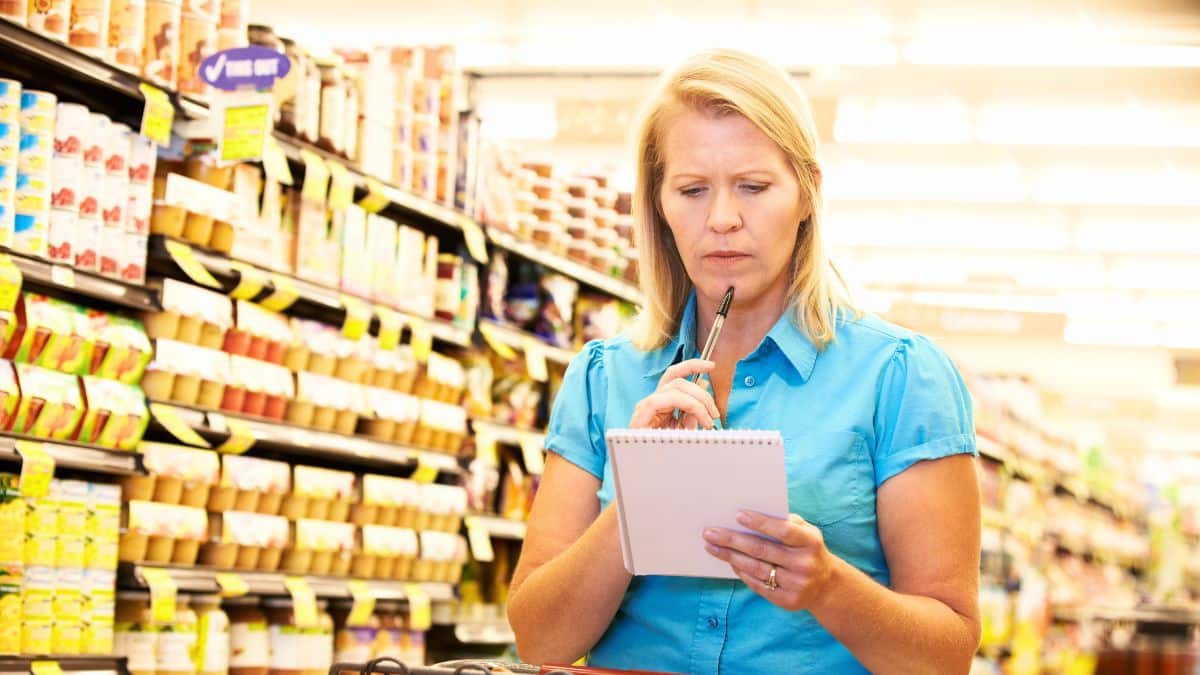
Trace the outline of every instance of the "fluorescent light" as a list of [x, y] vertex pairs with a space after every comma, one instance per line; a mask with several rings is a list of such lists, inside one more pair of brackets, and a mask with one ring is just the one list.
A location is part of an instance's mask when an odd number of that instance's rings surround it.
[[546, 141], [553, 140], [557, 134], [557, 114], [553, 101], [531, 102], [514, 102], [484, 101], [481, 105], [481, 136], [488, 139], [507, 140], [533, 140]]
[[851, 159], [847, 161], [827, 163], [824, 169], [824, 195], [827, 200], [920, 202], [925, 201], [949, 202], [1018, 203], [1027, 201], [1029, 196], [1020, 167], [1015, 164], [948, 164], [877, 162]]
[[955, 37], [944, 36], [930, 39], [916, 39], [905, 47], [902, 53], [907, 62], [922, 65], [1125, 68], [1200, 68], [1200, 48], [1194, 46], [1125, 43], [1092, 39], [1078, 39], [1060, 35], [1019, 35], [993, 27], [986, 38], [981, 30], [965, 32]]
[[1130, 254], [1143, 253], [1200, 254], [1200, 238], [1197, 234], [1194, 219], [1190, 221], [1184, 218], [1171, 219], [1145, 215], [1099, 214], [1083, 216], [1075, 227], [1075, 246], [1081, 250]]

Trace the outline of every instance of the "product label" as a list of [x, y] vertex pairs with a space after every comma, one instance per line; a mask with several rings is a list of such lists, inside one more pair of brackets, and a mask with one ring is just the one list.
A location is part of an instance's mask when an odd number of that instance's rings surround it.
[[198, 639], [195, 652], [197, 656], [197, 670], [208, 673], [228, 671], [230, 663], [230, 628], [228, 619], [224, 613], [219, 611], [211, 611], [202, 615], [199, 619], [197, 635]]
[[26, 618], [21, 623], [22, 636], [21, 641], [21, 652], [27, 654], [48, 654], [53, 652], [52, 629], [52, 624], [51, 620], [32, 619]]
[[156, 667], [158, 633], [136, 624], [122, 623], [115, 624], [114, 633], [114, 638], [116, 654], [125, 656], [128, 660], [127, 669], [131, 672], [155, 671]]
[[229, 668], [261, 668], [270, 666], [270, 641], [267, 624], [260, 622], [252, 623], [233, 623], [230, 628], [230, 647]]
[[183, 672], [194, 671], [195, 667], [191, 658], [191, 651], [196, 638], [196, 633], [186, 627], [181, 626], [176, 630], [165, 629], [158, 634], [156, 657], [156, 670], [161, 671]]
[[273, 670], [300, 670], [302, 655], [313, 656], [308, 651], [302, 649], [305, 641], [300, 629], [294, 626], [286, 626], [272, 625], [269, 629], [269, 667]]

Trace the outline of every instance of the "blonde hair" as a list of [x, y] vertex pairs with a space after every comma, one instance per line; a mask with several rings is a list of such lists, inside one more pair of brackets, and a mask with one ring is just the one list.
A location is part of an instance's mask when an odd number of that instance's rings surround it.
[[661, 210], [660, 191], [664, 176], [663, 140], [669, 121], [680, 107], [711, 112], [718, 115], [739, 114], [751, 122], [784, 151], [799, 181], [802, 198], [809, 200], [810, 217], [801, 224], [793, 254], [788, 297], [796, 310], [795, 322], [820, 350], [834, 339], [838, 317], [844, 312], [856, 313], [843, 281], [823, 250], [820, 223], [820, 179], [816, 156], [817, 139], [811, 114], [803, 97], [784, 71], [757, 57], [735, 50], [712, 50], [699, 53], [664, 75], [645, 109], [637, 137], [638, 166], [632, 208], [638, 252], [639, 278], [645, 301], [630, 336], [637, 347], [646, 351], [662, 347], [677, 333], [682, 312], [693, 288]]

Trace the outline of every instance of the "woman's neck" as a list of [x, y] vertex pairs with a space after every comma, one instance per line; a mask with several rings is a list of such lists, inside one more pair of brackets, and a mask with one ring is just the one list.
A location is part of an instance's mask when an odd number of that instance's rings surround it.
[[[766, 335], [775, 325], [787, 306], [787, 287], [779, 287], [753, 298], [739, 299], [736, 295], [712, 355], [712, 360], [729, 368], [756, 349]], [[697, 315], [696, 350], [701, 349], [714, 322], [716, 313], [722, 298], [708, 298], [697, 292]]]

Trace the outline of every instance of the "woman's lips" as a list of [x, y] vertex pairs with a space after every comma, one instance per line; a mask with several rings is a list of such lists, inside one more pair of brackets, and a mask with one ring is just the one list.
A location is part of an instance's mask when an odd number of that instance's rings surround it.
[[715, 251], [704, 256], [704, 260], [717, 264], [733, 264], [751, 258], [748, 254], [736, 251]]

